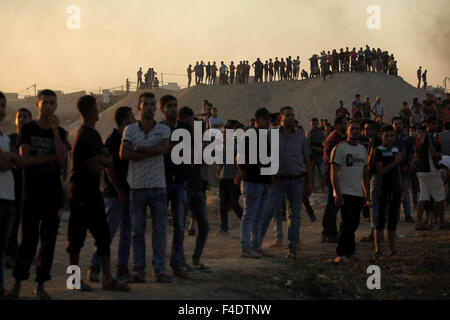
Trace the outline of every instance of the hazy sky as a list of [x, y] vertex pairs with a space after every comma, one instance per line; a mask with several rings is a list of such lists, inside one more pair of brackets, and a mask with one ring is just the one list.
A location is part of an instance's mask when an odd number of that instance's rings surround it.
[[[17, 92], [34, 83], [40, 88], [47, 87], [66, 90], [106, 88], [122, 84], [128, 76], [134, 82], [138, 67], [154, 67], [157, 72], [184, 74], [188, 63], [194, 64], [196, 60], [213, 61], [248, 60], [252, 62], [258, 57], [265, 59], [272, 57], [300, 56], [302, 62], [301, 67], [309, 71], [308, 57], [319, 51], [367, 45], [393, 52], [398, 61], [399, 74], [410, 83], [416, 83], [416, 70], [419, 65], [428, 70], [428, 83], [434, 85], [441, 84], [445, 76], [450, 76], [450, 22], [450, 0], [191, 0], [94, 0], [38, 0], [1, 0], [0, 9], [0, 90], [7, 92]], [[366, 26], [367, 15], [366, 10], [369, 5], [378, 5], [381, 9], [381, 30], [369, 30]], [[81, 30], [70, 30], [65, 26], [69, 16], [65, 9], [72, 4], [81, 7]], [[186, 77], [165, 76], [164, 80], [175, 81], [185, 86]]]

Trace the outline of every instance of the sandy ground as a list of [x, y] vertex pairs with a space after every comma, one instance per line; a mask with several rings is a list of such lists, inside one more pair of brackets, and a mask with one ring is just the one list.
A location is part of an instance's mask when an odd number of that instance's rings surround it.
[[[404, 254], [405, 261], [399, 260], [395, 263], [391, 261], [374, 262], [372, 258], [372, 244], [357, 244], [357, 254], [361, 257], [361, 261], [350, 266], [335, 266], [327, 261], [334, 257], [335, 244], [320, 244], [321, 220], [326, 198], [325, 194], [319, 191], [312, 195], [311, 202], [318, 218], [313, 224], [302, 209], [301, 248], [298, 259], [294, 262], [287, 262], [283, 259], [286, 250], [282, 248], [269, 250], [275, 254], [275, 258], [245, 259], [238, 256], [239, 244], [239, 221], [233, 212], [229, 212], [230, 231], [228, 236], [219, 236], [218, 190], [215, 186], [208, 190], [208, 211], [210, 222], [210, 233], [201, 262], [212, 268], [211, 273], [199, 272], [190, 273], [190, 279], [184, 280], [174, 278], [171, 284], [154, 283], [149, 277], [146, 284], [131, 284], [131, 293], [114, 293], [102, 291], [99, 283], [88, 283], [94, 287], [94, 292], [86, 293], [66, 289], [66, 278], [67, 256], [65, 252], [65, 244], [67, 233], [67, 219], [63, 218], [57, 243], [53, 269], [53, 279], [47, 283], [47, 289], [54, 299], [197, 299], [201, 300], [208, 299], [293, 299], [316, 298], [346, 298], [355, 299], [400, 298], [411, 297], [411, 291], [404, 289], [419, 287], [414, 293], [413, 298], [430, 297], [430, 289], [437, 297], [447, 299], [450, 294], [449, 286], [450, 280], [449, 247], [450, 235], [448, 231], [434, 231], [426, 233], [413, 232], [413, 225], [402, 221], [399, 223], [398, 236], [399, 252]], [[383, 275], [390, 279], [390, 289], [371, 291], [366, 288], [366, 268], [373, 263], [382, 264]], [[80, 265], [85, 279], [90, 257], [95, 247], [93, 239], [89, 234], [81, 254]], [[186, 258], [189, 263], [194, 246], [195, 237], [188, 236], [186, 230], [185, 245]], [[26, 299], [32, 298], [33, 281], [23, 282], [22, 296]], [[369, 224], [363, 217], [356, 235], [358, 239], [368, 233]], [[150, 223], [148, 223], [147, 240], [147, 261], [151, 261]], [[12, 283], [11, 270], [5, 270], [5, 284], [8, 289]], [[263, 246], [269, 245], [273, 240], [272, 223]], [[114, 266], [117, 252], [117, 236], [112, 243], [113, 261]], [[168, 252], [170, 252], [172, 235], [172, 227], [168, 225]], [[287, 243], [287, 223], [283, 222], [284, 243]], [[152, 267], [149, 263], [146, 271], [149, 276], [152, 272]], [[432, 259], [425, 259], [427, 254], [431, 254], [436, 251]], [[169, 258], [167, 256], [167, 269], [170, 276]], [[416, 268], [409, 273], [405, 272], [405, 268]], [[443, 279], [442, 283], [435, 279]], [[387, 282], [383, 281], [383, 289]]]

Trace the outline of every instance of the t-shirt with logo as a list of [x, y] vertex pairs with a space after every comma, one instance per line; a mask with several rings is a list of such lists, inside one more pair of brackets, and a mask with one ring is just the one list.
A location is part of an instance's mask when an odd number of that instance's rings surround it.
[[[383, 194], [383, 191], [396, 191], [400, 189], [400, 181], [399, 168], [396, 164], [390, 171], [379, 177], [381, 181], [381, 188], [379, 189]], [[382, 166], [384, 167], [388, 165], [394, 161], [396, 153], [401, 151], [395, 146], [389, 149], [380, 144], [375, 150], [375, 163], [382, 162]]]
[[[41, 201], [49, 198], [53, 201], [58, 201], [62, 204], [62, 187], [60, 177], [61, 171], [58, 163], [55, 161], [37, 165], [26, 166], [24, 170], [24, 190], [25, 199], [32, 198]], [[44, 156], [55, 155], [54, 136], [52, 129], [43, 129], [39, 127], [36, 121], [32, 121], [22, 126], [19, 138], [19, 145], [30, 145], [30, 156]], [[68, 145], [66, 132], [63, 128], [58, 127], [60, 138], [64, 145]]]
[[[166, 188], [165, 170], [164, 163], [164, 155], [155, 155], [139, 161], [130, 161], [129, 164], [127, 180], [131, 189]], [[170, 140], [171, 132], [169, 127], [161, 123], [156, 123], [150, 131], [146, 133], [141, 129], [140, 122], [133, 123], [125, 128], [122, 141], [125, 141], [131, 144], [132, 148], [141, 147], [150, 147], [155, 145], [162, 139]]]
[[[368, 164], [368, 156], [366, 148], [360, 144], [352, 145], [346, 141], [344, 141], [336, 146], [332, 151], [331, 158], [331, 162], [340, 166], [339, 183], [341, 194], [346, 195], [362, 197], [364, 196], [362, 181], [365, 166]], [[335, 197], [336, 195], [335, 190], [333, 192]]]

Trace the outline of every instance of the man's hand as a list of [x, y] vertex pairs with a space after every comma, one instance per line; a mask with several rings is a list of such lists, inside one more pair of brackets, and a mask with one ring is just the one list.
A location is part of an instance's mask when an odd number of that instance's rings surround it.
[[403, 159], [402, 154], [399, 152], [395, 154], [395, 160], [394, 160], [398, 165]]
[[312, 187], [312, 182], [308, 182], [306, 186], [306, 193], [308, 197], [312, 194], [313, 186]]
[[234, 184], [237, 185], [239, 185], [241, 182], [241, 176], [236, 176], [234, 180]]
[[49, 121], [50, 127], [53, 130], [57, 130], [60, 123], [60, 122], [59, 118], [55, 115], [53, 115], [50, 119]]
[[344, 204], [344, 200], [341, 194], [340, 194], [336, 196], [335, 199], [335, 203], [338, 208], [342, 207]]
[[129, 198], [128, 194], [127, 194], [124, 192], [120, 192], [118, 195], [119, 200], [122, 205], [124, 208], [128, 208], [129, 204]]

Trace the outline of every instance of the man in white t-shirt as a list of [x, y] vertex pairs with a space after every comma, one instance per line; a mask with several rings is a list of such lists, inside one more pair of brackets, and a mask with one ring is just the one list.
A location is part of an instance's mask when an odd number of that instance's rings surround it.
[[368, 157], [366, 149], [359, 142], [361, 131], [360, 123], [356, 121], [350, 121], [347, 126], [347, 140], [340, 143], [333, 149], [331, 157], [332, 164], [331, 171], [331, 178], [336, 205], [341, 210], [342, 220], [339, 231], [337, 251], [337, 256], [334, 261], [337, 263], [348, 261], [350, 259], [356, 260], [355, 253], [355, 232], [359, 225], [360, 216], [360, 212], [363, 201], [367, 204], [369, 197], [369, 184]]
[[172, 282], [165, 272], [166, 242], [166, 227], [168, 214], [164, 156], [167, 152], [171, 133], [169, 127], [154, 120], [154, 115], [156, 111], [156, 98], [151, 92], [144, 92], [139, 98], [140, 121], [125, 127], [120, 150], [120, 159], [129, 161], [128, 175], [127, 180], [131, 188], [130, 207], [130, 212], [132, 223], [134, 259], [134, 282], [145, 282], [145, 235], [147, 206], [151, 207], [152, 223], [153, 264], [154, 270], [153, 276], [157, 282]]
[[[16, 215], [15, 204], [15, 188], [14, 179], [12, 171], [12, 167], [22, 167], [22, 162], [11, 143], [9, 136], [1, 131], [0, 132], [0, 300], [4, 295], [4, 286], [3, 277], [4, 259], [8, 243], [15, 219]], [[0, 122], [6, 117], [6, 96], [0, 91]]]

